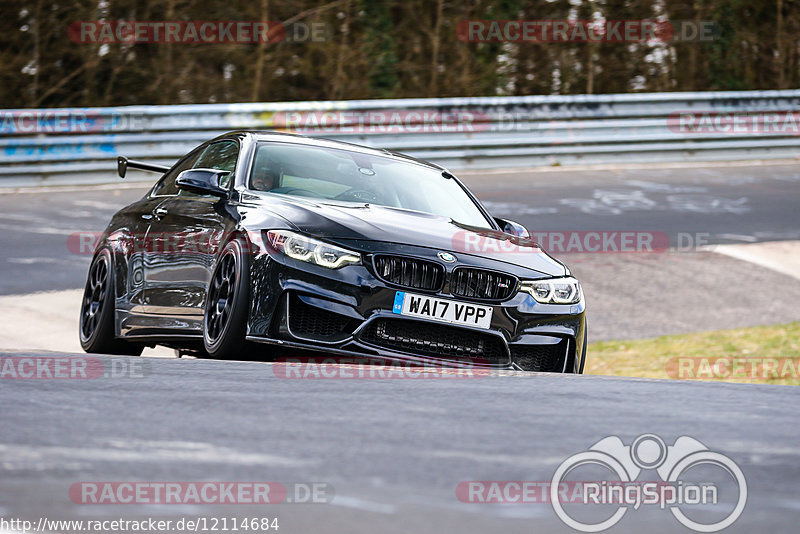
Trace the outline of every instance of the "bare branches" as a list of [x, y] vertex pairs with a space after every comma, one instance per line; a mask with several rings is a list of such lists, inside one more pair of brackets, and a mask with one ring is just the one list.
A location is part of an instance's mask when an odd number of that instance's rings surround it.
[[[640, 91], [769, 89], [800, 86], [800, 4], [797, 0], [743, 0], [733, 3], [722, 0], [469, 0], [227, 0], [167, 0], [158, 3], [141, 0], [68, 0], [57, 4], [36, 0], [4, 0], [0, 29], [0, 107], [143, 104], [242, 101], [457, 96], [508, 94], [601, 93]], [[714, 28], [713, 39], [645, 42], [528, 42], [466, 39], [457, 32], [470, 20], [534, 20], [652, 20], [710, 22]], [[69, 36], [70, 23], [94, 20], [117, 21], [225, 21], [278, 22], [287, 30], [282, 40], [221, 44], [82, 42]]]

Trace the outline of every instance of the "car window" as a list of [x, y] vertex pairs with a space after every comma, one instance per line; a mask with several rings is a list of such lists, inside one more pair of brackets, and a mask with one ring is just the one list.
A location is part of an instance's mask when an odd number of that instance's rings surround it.
[[209, 145], [192, 168], [202, 168], [228, 171], [231, 173], [219, 181], [221, 187], [228, 188], [237, 164], [239, 152], [239, 146], [237, 142], [233, 141], [221, 141]]
[[324, 147], [275, 143], [263, 143], [258, 146], [250, 179], [250, 189], [270, 193], [385, 206], [418, 211], [446, 217], [463, 224], [479, 227], [492, 228], [491, 224], [479, 208], [457, 181], [444, 176], [440, 170], [400, 159]]
[[[238, 143], [234, 141], [220, 141], [203, 148], [200, 148], [173, 170], [162, 180], [164, 189], [159, 189], [153, 195], [174, 195], [194, 197], [204, 197], [201, 195], [180, 189], [174, 184], [178, 177], [184, 170], [203, 168], [230, 171], [228, 175], [220, 179], [220, 185], [225, 188], [229, 188], [237, 164], [239, 149]], [[158, 187], [163, 187], [161, 182]]]
[[197, 149], [188, 155], [162, 177], [152, 191], [151, 196], [170, 196], [177, 195], [179, 191], [175, 183], [179, 174], [185, 170], [191, 169], [201, 153], [202, 149]]

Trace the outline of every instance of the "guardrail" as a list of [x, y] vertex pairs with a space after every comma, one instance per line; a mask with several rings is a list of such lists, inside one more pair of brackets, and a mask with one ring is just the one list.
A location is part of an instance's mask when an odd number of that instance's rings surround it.
[[201, 142], [227, 131], [241, 129], [277, 129], [396, 150], [434, 161], [453, 169], [472, 169], [636, 162], [800, 158], [800, 90], [770, 91], [499, 97], [148, 106], [0, 111], [0, 186], [113, 181], [116, 155], [169, 164]]

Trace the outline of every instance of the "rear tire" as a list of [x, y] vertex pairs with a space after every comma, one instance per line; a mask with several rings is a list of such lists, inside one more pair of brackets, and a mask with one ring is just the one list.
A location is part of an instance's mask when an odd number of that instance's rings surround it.
[[250, 285], [249, 281], [250, 263], [249, 255], [245, 251], [249, 249], [243, 238], [239, 237], [230, 241], [225, 247], [219, 258], [207, 292], [203, 326], [204, 347], [210, 358], [227, 359], [241, 358], [244, 349], [249, 305]]
[[113, 263], [110, 251], [104, 248], [97, 253], [90, 267], [81, 306], [81, 312], [79, 326], [79, 336], [81, 345], [85, 352], [107, 354], [140, 356], [144, 348], [141, 344], [131, 343], [115, 337], [115, 292]]
[[583, 374], [585, 366], [586, 360], [586, 356], [588, 341], [588, 321], [585, 321], [584, 326], [584, 336], [582, 352], [581, 361], [580, 367], [577, 374]]

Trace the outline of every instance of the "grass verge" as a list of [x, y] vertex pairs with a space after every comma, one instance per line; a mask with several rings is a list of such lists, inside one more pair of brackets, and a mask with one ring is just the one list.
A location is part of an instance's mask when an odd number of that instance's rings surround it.
[[651, 339], [624, 341], [606, 341], [589, 344], [585, 374], [685, 379], [772, 384], [800, 385], [800, 321], [787, 324], [668, 336]]

